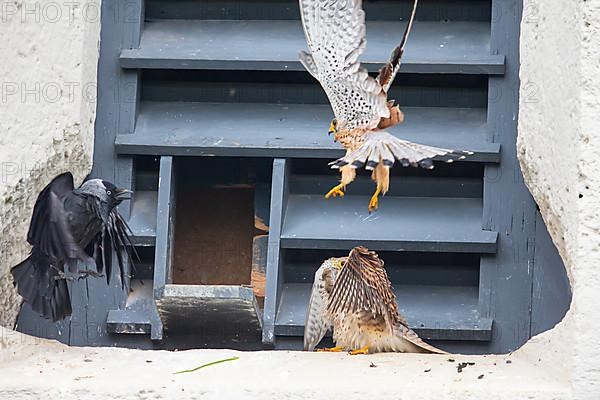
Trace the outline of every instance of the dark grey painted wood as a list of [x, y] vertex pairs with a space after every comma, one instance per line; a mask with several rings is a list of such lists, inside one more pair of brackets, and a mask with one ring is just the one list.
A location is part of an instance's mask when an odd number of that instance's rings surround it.
[[270, 217], [271, 187], [270, 182], [268, 183], [259, 182], [255, 184], [254, 198], [255, 218], [268, 227], [268, 225], [270, 222]]
[[348, 249], [361, 244], [376, 250], [465, 252], [486, 253], [496, 251], [497, 232], [483, 231], [481, 225], [482, 204], [480, 199], [444, 198], [390, 197], [381, 197], [379, 209], [369, 215], [368, 208], [369, 196], [350, 196], [326, 200], [322, 196], [293, 194], [289, 196], [284, 223], [281, 234], [281, 246], [285, 248], [315, 248]]
[[132, 239], [132, 243], [137, 246], [154, 246], [156, 237], [157, 215], [158, 191], [146, 191], [136, 190], [133, 195], [131, 214], [129, 220], [129, 224], [133, 234]]
[[261, 317], [252, 288], [238, 285], [181, 285], [167, 284], [163, 289], [161, 297], [156, 299], [157, 308], [165, 330], [184, 332], [201, 332], [205, 325], [220, 326], [225, 335], [230, 334], [235, 337], [242, 332], [249, 336], [248, 332], [254, 332], [254, 341], [259, 340], [262, 322]]
[[[242, 103], [305, 104], [319, 104], [330, 105], [327, 97], [318, 81], [304, 71], [245, 71], [241, 73], [234, 73], [230, 71], [208, 70], [144, 70], [142, 82], [142, 102], [161, 102]], [[389, 98], [394, 100], [403, 107], [429, 107], [474, 108], [486, 109], [488, 101], [488, 76], [457, 74], [398, 74], [389, 92]]]
[[[453, 178], [449, 177], [439, 178], [429, 178], [409, 176], [392, 176], [389, 190], [383, 198], [398, 196], [427, 197], [472, 198], [482, 198], [482, 178]], [[339, 183], [339, 175], [291, 175], [290, 180], [291, 193], [303, 194], [324, 195], [335, 185]], [[376, 185], [370, 177], [364, 176], [359, 176], [347, 187], [346, 194], [351, 195], [372, 195]], [[398, 164], [395, 168], [403, 168]]]
[[106, 327], [108, 332], [115, 334], [121, 334], [125, 333], [129, 334], [142, 335], [150, 334], [153, 322], [158, 318], [156, 312], [153, 298], [152, 281], [152, 275], [149, 276], [141, 269], [153, 271], [155, 265], [136, 265], [135, 277], [131, 282], [131, 289], [125, 307], [115, 310], [109, 310], [106, 320]]
[[506, 74], [501, 77], [490, 77], [490, 90], [497, 90], [502, 94], [488, 104], [488, 117], [494, 142], [502, 145], [500, 165], [487, 164], [484, 182], [484, 203], [483, 228], [499, 232], [498, 251], [495, 257], [483, 257], [481, 264], [481, 313], [494, 319], [494, 329], [488, 352], [509, 352], [519, 347], [530, 337], [532, 276], [534, 262], [531, 247], [535, 241], [535, 220], [536, 206], [523, 181], [516, 154], [517, 120], [518, 116], [519, 60], [520, 1], [502, 1], [494, 0], [493, 5], [491, 44], [492, 53], [506, 54]]
[[273, 346], [275, 343], [275, 335], [274, 331], [276, 312], [278, 308], [281, 294], [281, 287], [283, 280], [283, 275], [281, 271], [281, 258], [280, 237], [289, 189], [288, 185], [289, 179], [289, 163], [284, 159], [275, 159], [273, 162], [273, 167], [271, 193], [271, 207], [269, 227], [266, 275], [265, 297], [263, 315], [263, 321], [262, 342], [267, 346]]
[[[183, 20], [173, 21], [166, 20], [146, 22], [139, 49], [124, 49], [121, 54], [121, 65], [125, 68], [229, 69], [238, 70], [304, 70], [297, 58], [298, 50], [307, 48], [299, 21], [195, 21]], [[504, 74], [504, 56], [489, 53], [490, 34], [489, 22], [418, 22], [414, 25], [400, 72], [412, 73]], [[367, 35], [369, 43], [360, 63], [371, 71], [377, 71], [389, 57], [390, 52], [399, 41], [406, 22], [396, 21], [374, 21], [367, 23]], [[269, 42], [269, 46], [255, 46], [262, 42]]]
[[[282, 20], [299, 19], [298, 1], [292, 0], [270, 0], [258, 2], [253, 0], [215, 1], [180, 0], [175, 2], [168, 0], [153, 0], [147, 2], [147, 11], [146, 18], [151, 20], [160, 19], [197, 19], [220, 20]], [[455, 0], [451, 2], [444, 0], [428, 0], [419, 2], [416, 19], [420, 21], [426, 20], [435, 21], [490, 21], [491, 6], [489, 0]], [[365, 0], [362, 5], [366, 13], [367, 20], [399, 20], [406, 19], [412, 7], [412, 0]]]
[[[124, 291], [115, 257], [113, 257], [113, 267], [111, 281], [108, 286], [103, 279], [85, 280], [86, 312], [84, 335], [80, 340], [76, 337], [71, 337], [71, 344], [77, 344], [90, 345], [94, 343], [98, 345], [115, 345], [115, 340], [107, 329], [106, 320], [107, 315], [110, 310], [118, 310], [124, 308], [128, 294]], [[118, 109], [116, 123], [116, 132], [111, 132], [110, 137], [128, 132], [132, 132], [134, 128], [140, 97], [138, 82], [140, 77], [139, 71], [122, 71], [119, 77], [117, 99]], [[113, 169], [113, 181], [117, 186], [135, 190], [133, 179], [135, 172], [132, 158], [116, 156], [110, 147], [110, 142], [104, 142], [100, 148], [95, 147], [94, 162], [97, 166], [96, 153], [112, 154], [113, 163], [106, 166]], [[129, 3], [130, 9], [127, 23], [122, 26], [121, 48], [134, 48], [139, 46], [143, 21], [144, 0], [136, 0]], [[119, 206], [119, 211], [125, 219], [129, 218], [131, 210], [131, 202], [126, 202]], [[126, 274], [130, 275], [131, 266], [129, 260], [125, 260]], [[98, 139], [98, 131], [96, 126], [96, 139]], [[78, 329], [72, 330], [77, 335]], [[121, 8], [121, 3], [116, 5]]]
[[[22, 302], [21, 307], [14, 326], [14, 330], [36, 337], [39, 337], [56, 340], [68, 344], [71, 333], [71, 317], [67, 318], [63, 321], [59, 321], [54, 323], [41, 317], [35, 312], [31, 308], [27, 303]], [[72, 291], [70, 282], [68, 286], [71, 292]]]
[[553, 243], [542, 218], [538, 210], [536, 214], [536, 232], [534, 252], [534, 263], [531, 320], [531, 335], [533, 336], [552, 328], [563, 319], [570, 306], [572, 294], [568, 277], [565, 267], [556, 248]]
[[[343, 149], [326, 134], [332, 115], [330, 106], [301, 104], [291, 105], [261, 104], [163, 103], [143, 103], [134, 134], [121, 135], [116, 139], [115, 146], [118, 152], [124, 154], [198, 155], [206, 156], [325, 157], [335, 158], [344, 154]], [[474, 155], [467, 157], [468, 161], [496, 161], [499, 157], [500, 145], [486, 142], [487, 129], [484, 109], [418, 108], [405, 107], [404, 111], [406, 116], [406, 122], [389, 130], [399, 137], [426, 144], [475, 151]]]
[[155, 261], [154, 284], [155, 295], [168, 283], [170, 283], [172, 274], [171, 267], [172, 256], [171, 251], [172, 232], [171, 227], [173, 226], [175, 218], [175, 185], [173, 161], [172, 157], [161, 157], [159, 178], [158, 197], [158, 208], [156, 214], [157, 220]]
[[107, 317], [106, 323], [108, 332], [118, 334], [139, 334], [143, 335], [150, 334], [151, 330], [151, 324], [149, 315], [145, 311], [131, 310], [110, 310]]
[[[137, 192], [144, 191], [151, 191], [156, 192], [158, 187], [158, 167], [155, 171], [141, 171], [137, 170], [134, 179], [135, 185], [135, 189]], [[133, 205], [136, 200], [134, 195], [134, 203], [131, 204]]]
[[[467, 286], [478, 287], [479, 281], [479, 258], [478, 254], [458, 253], [389, 252], [380, 250], [379, 256], [385, 263], [386, 271], [392, 284], [407, 285], [444, 286]], [[337, 256], [344, 256], [348, 254], [348, 250], [341, 250], [333, 251], [325, 249], [310, 250], [306, 249], [286, 249], [284, 258], [285, 278], [285, 283], [306, 283], [313, 282], [315, 273], [324, 259]]]
[[[476, 287], [436, 286], [395, 285], [394, 291], [397, 297], [400, 312], [406, 317], [410, 327], [414, 329], [426, 339], [441, 340], [489, 340], [491, 334], [492, 320], [484, 318], [480, 318], [478, 308], [478, 292]], [[285, 283], [282, 288], [281, 304], [277, 312], [275, 331], [276, 335], [295, 336], [303, 336], [304, 322], [312, 283]]]
[[[176, 211], [175, 196], [175, 188], [174, 167], [172, 157], [161, 157], [159, 176], [158, 199], [156, 230], [155, 265], [153, 287], [155, 301], [158, 301], [163, 295], [165, 285], [171, 282], [172, 272], [172, 265], [175, 215]], [[163, 337], [163, 328], [162, 323], [157, 323], [152, 325], [151, 339], [160, 341]]]

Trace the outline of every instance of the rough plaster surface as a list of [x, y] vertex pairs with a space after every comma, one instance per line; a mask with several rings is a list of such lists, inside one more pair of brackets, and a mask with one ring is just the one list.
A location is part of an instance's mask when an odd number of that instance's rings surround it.
[[[592, 1], [552, 1], [526, 3], [525, 10], [530, 9], [529, 18], [524, 18], [521, 33], [521, 86], [518, 149], [520, 161], [526, 182], [539, 206], [542, 215], [565, 263], [573, 291], [571, 308], [561, 323], [554, 329], [539, 336], [536, 343], [529, 343], [519, 352], [531, 355], [542, 354], [549, 349], [560, 349], [555, 360], [548, 359], [560, 375], [569, 377], [575, 399], [597, 399], [600, 395], [600, 343], [596, 334], [600, 331], [600, 320], [598, 316], [598, 294], [600, 290], [600, 206], [597, 201], [600, 196], [600, 52], [600, 3]], [[523, 95], [534, 91], [535, 95]]]
[[[242, 352], [227, 350], [194, 350], [177, 352], [132, 350], [111, 348], [69, 348], [61, 344], [5, 330], [0, 339], [0, 397], [14, 399], [40, 398], [49, 399], [239, 399], [385, 399], [451, 399], [470, 400], [491, 399], [550, 399], [563, 400], [569, 397], [563, 378], [550, 376], [539, 365], [539, 361], [515, 356], [452, 356], [453, 363], [444, 355], [384, 354], [353, 356], [343, 353], [333, 354], [274, 351]], [[176, 371], [193, 368], [203, 364], [238, 355], [238, 360], [212, 366], [190, 373], [175, 375]], [[460, 362], [475, 362], [459, 373], [456, 366]]]
[[90, 171], [95, 117], [96, 77], [99, 35], [99, 3], [87, 0], [68, 2], [49, 2], [12, 0], [0, 2], [0, 164], [0, 294], [0, 325], [13, 326], [20, 302], [13, 287], [9, 269], [28, 255], [29, 248], [25, 240], [30, 216], [37, 194], [56, 174], [69, 170], [75, 174], [77, 184]]

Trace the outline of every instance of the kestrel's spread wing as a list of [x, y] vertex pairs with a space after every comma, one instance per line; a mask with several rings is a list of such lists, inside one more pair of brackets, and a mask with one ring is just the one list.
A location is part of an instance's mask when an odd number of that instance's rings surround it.
[[406, 323], [399, 313], [396, 298], [384, 267], [384, 263], [375, 252], [370, 251], [364, 247], [360, 246], [351, 250], [348, 260], [339, 274], [330, 295], [330, 300], [327, 310], [330, 315], [350, 314], [364, 311], [368, 311], [377, 316], [383, 316], [386, 324], [391, 328], [397, 322]]
[[466, 154], [473, 153], [419, 144], [400, 139], [382, 130], [402, 122], [405, 116], [393, 100], [388, 101], [387, 93], [400, 67], [400, 61], [416, 14], [417, 0], [415, 0], [412, 12], [400, 43], [393, 51], [389, 60], [382, 68], [377, 78], [370, 77], [365, 68], [360, 66], [359, 58], [366, 47], [366, 35], [365, 16], [361, 0], [299, 0], [302, 23], [310, 53], [302, 51], [299, 56], [303, 65], [321, 84], [331, 104], [335, 117], [332, 127], [335, 137], [347, 150], [347, 155], [331, 163], [333, 168], [342, 168], [342, 181], [325, 196], [344, 196], [343, 189], [355, 178], [355, 173], [347, 170], [363, 167], [373, 170], [380, 168], [372, 177], [377, 183], [377, 190], [368, 209], [377, 208], [377, 197], [379, 193], [386, 194], [389, 184], [389, 169], [397, 159], [404, 166], [417, 166], [433, 168], [432, 159], [441, 157], [448, 162], [465, 158]]
[[318, 344], [329, 327], [333, 326], [337, 350], [347, 349], [352, 350], [360, 349], [364, 352], [376, 351], [421, 352], [440, 353], [444, 352], [422, 341], [414, 331], [410, 329], [398, 310], [396, 299], [382, 261], [377, 254], [361, 246], [353, 249], [338, 273], [339, 262], [329, 262], [336, 259], [326, 260], [316, 273], [307, 314], [305, 327], [304, 348], [310, 351]]
[[399, 45], [393, 49], [392, 53], [388, 62], [381, 68], [377, 77], [377, 81], [381, 86], [384, 92], [388, 92], [390, 87], [393, 82], [396, 75], [399, 70], [401, 63], [401, 59], [405, 49], [407, 39], [412, 27], [416, 13], [418, 0], [414, 0], [413, 8], [402, 38]]
[[369, 75], [366, 69], [361, 67], [358, 59], [366, 47], [366, 35], [365, 16], [360, 0], [337, 1], [333, 0], [300, 0], [301, 18], [310, 53], [300, 52], [300, 60], [306, 69], [320, 82], [328, 97], [334, 112], [338, 125], [350, 130], [357, 128], [366, 129], [376, 128], [381, 118], [390, 117], [386, 94], [377, 80]]
[[328, 329], [332, 327], [333, 323], [327, 312], [327, 305], [329, 302], [329, 297], [336, 279], [338, 273], [346, 259], [347, 258], [330, 258], [325, 260], [316, 272], [305, 319], [304, 350], [313, 351], [317, 344], [322, 340]]

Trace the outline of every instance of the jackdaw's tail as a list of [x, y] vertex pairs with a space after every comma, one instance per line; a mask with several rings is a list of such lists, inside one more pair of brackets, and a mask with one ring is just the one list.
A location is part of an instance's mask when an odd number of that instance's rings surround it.
[[72, 311], [70, 297], [66, 280], [60, 271], [50, 264], [46, 257], [36, 253], [35, 248], [31, 255], [22, 262], [11, 269], [15, 285], [19, 294], [23, 297], [24, 301], [30, 305], [33, 310], [45, 318], [55, 322], [63, 319], [71, 315]]

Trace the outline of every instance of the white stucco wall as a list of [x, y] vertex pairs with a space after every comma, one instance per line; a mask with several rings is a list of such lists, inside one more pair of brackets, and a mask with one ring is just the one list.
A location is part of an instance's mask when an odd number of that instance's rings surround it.
[[[571, 308], [563, 321], [554, 329], [537, 337], [537, 343], [527, 344], [521, 353], [550, 355], [548, 365], [554, 365], [559, 375], [568, 376], [575, 399], [600, 399], [600, 342], [598, 338], [600, 323], [598, 316], [600, 279], [600, 159], [600, 1], [568, 1], [552, 0], [542, 2], [530, 2], [529, 21], [523, 20], [521, 36], [521, 80], [522, 90], [520, 100], [518, 150], [525, 180], [539, 206], [544, 219], [565, 263], [572, 287], [573, 295]], [[522, 95], [526, 84], [535, 88], [537, 94], [534, 98]]]
[[25, 241], [31, 210], [37, 195], [54, 175], [69, 170], [75, 173], [77, 184], [90, 171], [95, 115], [96, 80], [99, 37], [99, 3], [87, 0], [63, 2], [22, 0], [0, 1], [0, 294], [0, 325], [12, 327], [20, 301], [13, 288], [9, 268], [24, 258], [30, 250]]

